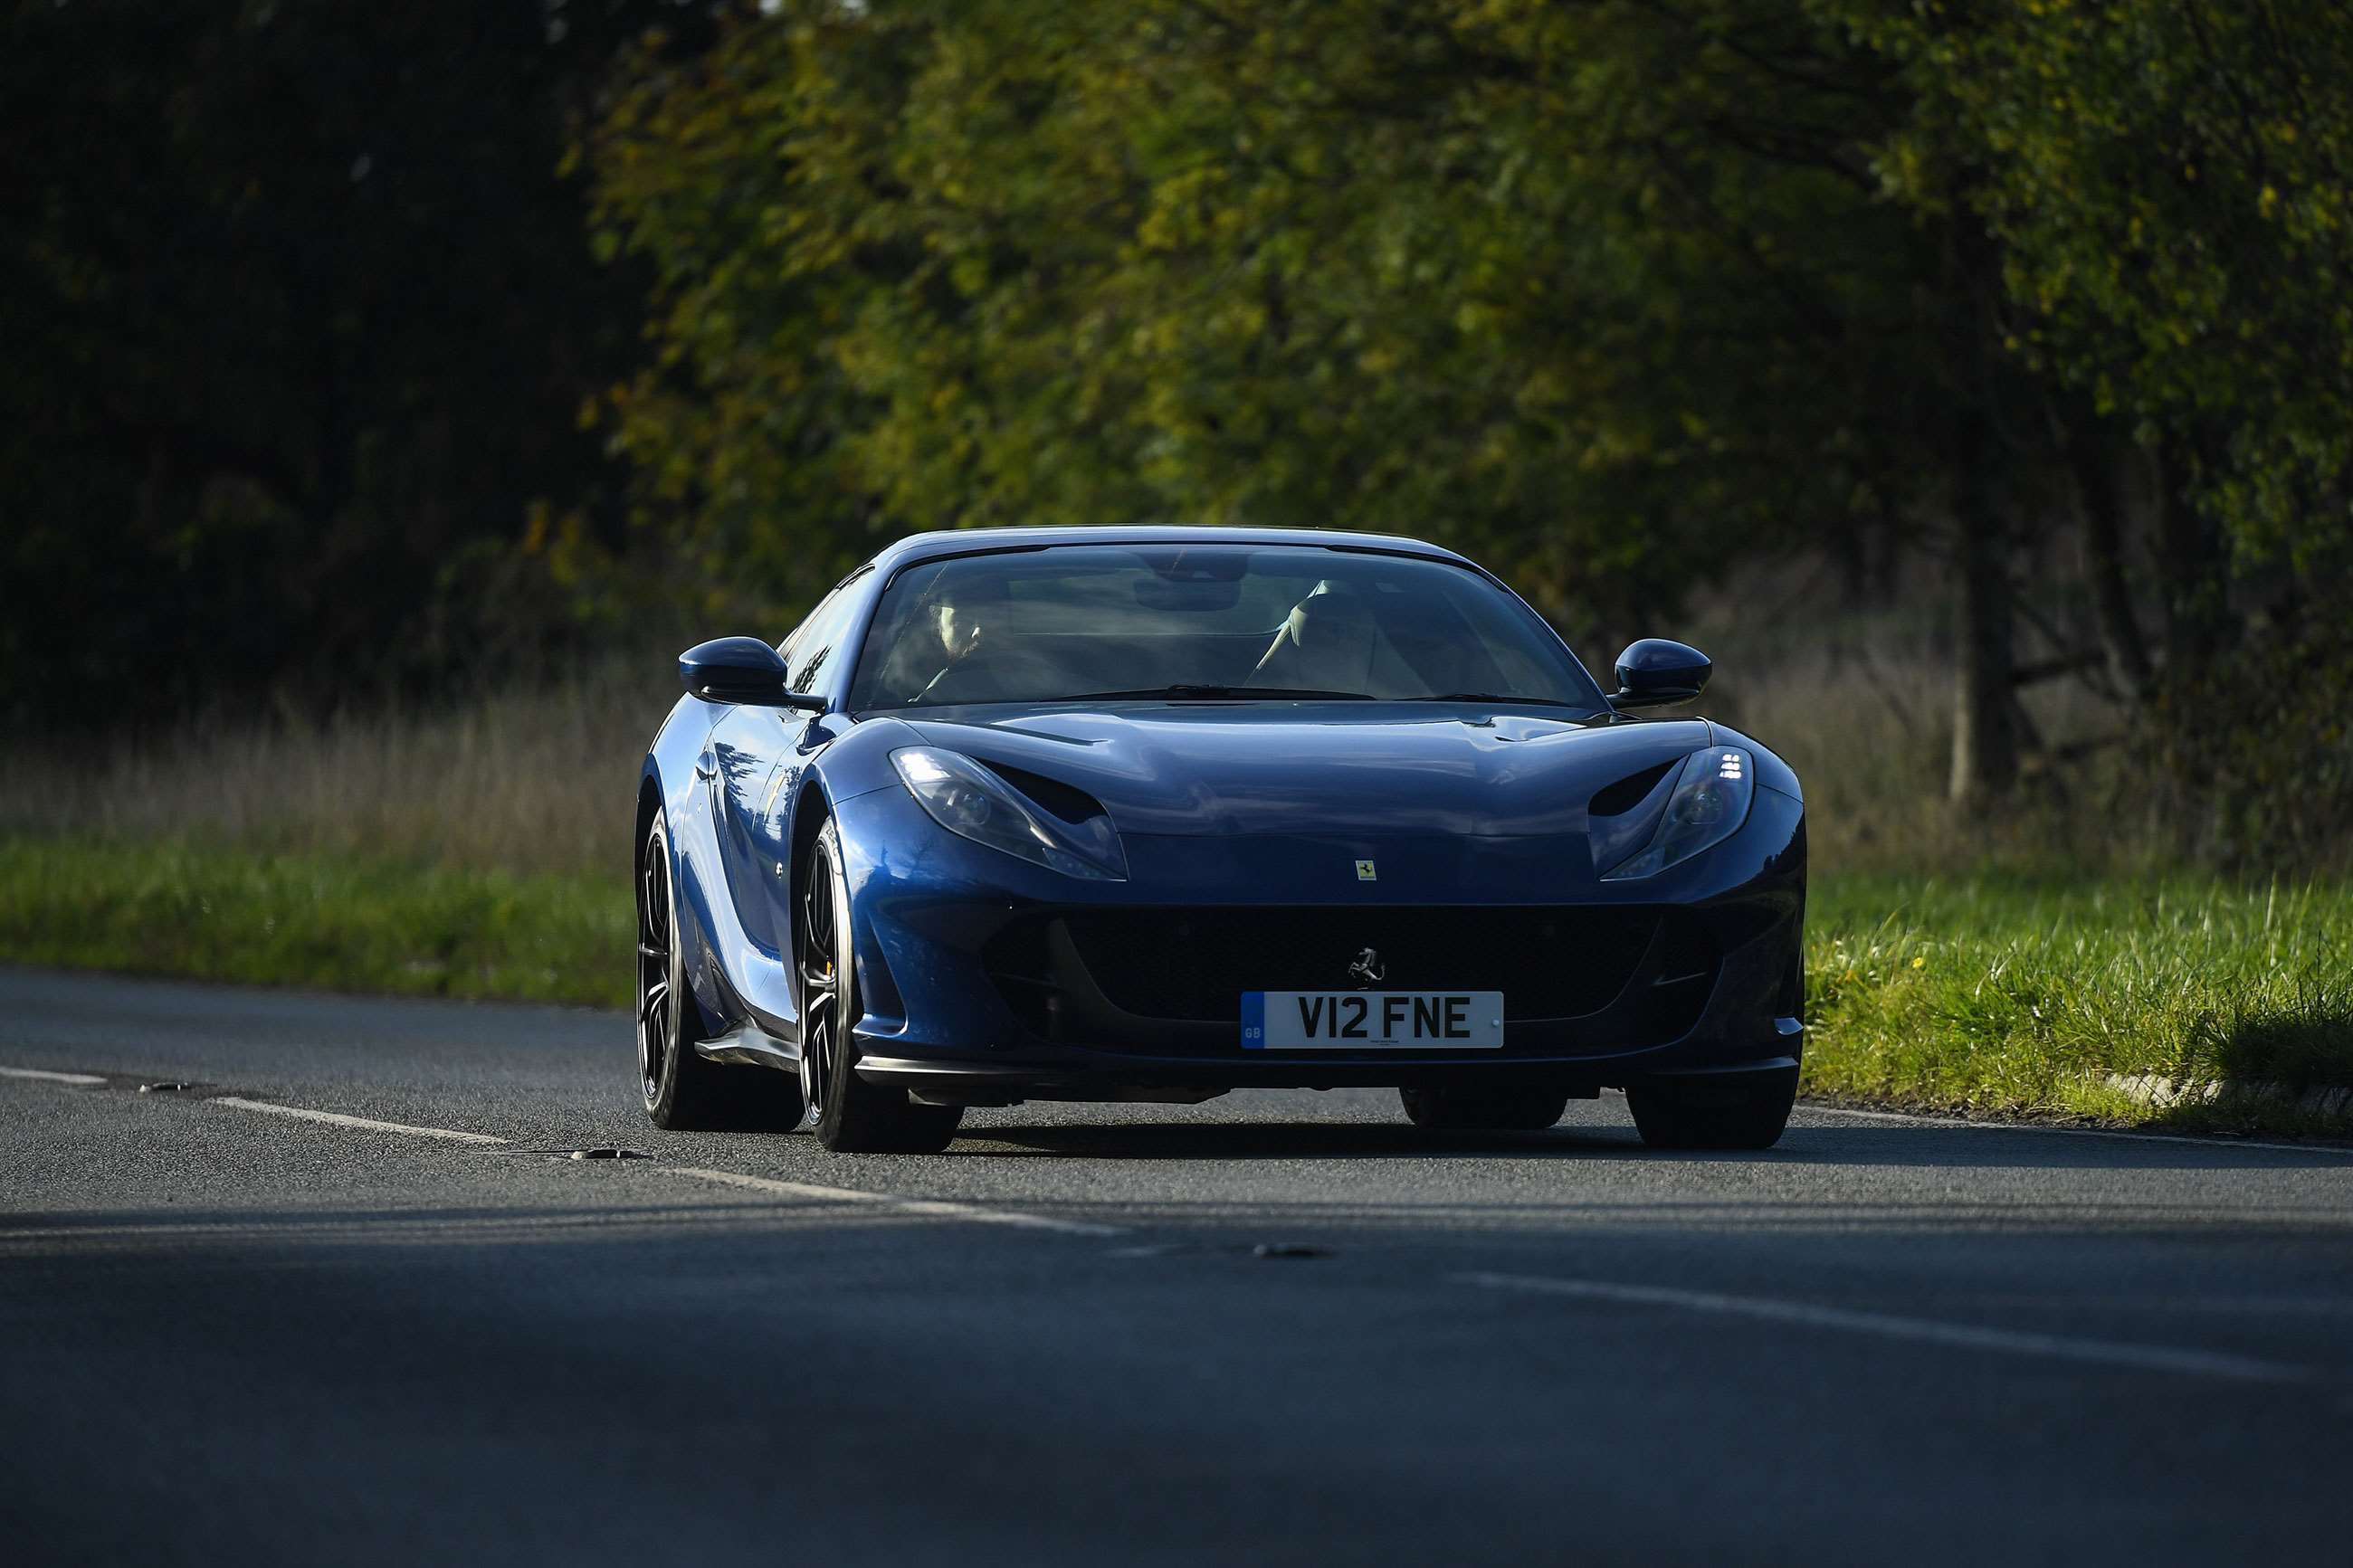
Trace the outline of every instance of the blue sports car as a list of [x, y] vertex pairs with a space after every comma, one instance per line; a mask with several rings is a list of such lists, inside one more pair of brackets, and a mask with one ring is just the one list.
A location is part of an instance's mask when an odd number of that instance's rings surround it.
[[845, 578], [780, 645], [732, 636], [681, 656], [685, 690], [646, 755], [636, 809], [638, 1072], [648, 1113], [663, 1128], [810, 1125], [828, 1150], [929, 1152], [947, 1145], [965, 1109], [1043, 1099], [1194, 1103], [1240, 1087], [1394, 1086], [1411, 1121], [1433, 1129], [1543, 1129], [1576, 1097], [1621, 1087], [1644, 1141], [1658, 1147], [1763, 1148], [1777, 1141], [1793, 1103], [1802, 1027], [1803, 802], [1793, 771], [1755, 741], [1706, 720], [1639, 714], [1698, 697], [1711, 668], [1695, 649], [1654, 638], [1628, 647], [1606, 695], [1554, 630], [1495, 577], [1455, 553], [1408, 539], [1324, 531], [1132, 527], [957, 531], [903, 539]]

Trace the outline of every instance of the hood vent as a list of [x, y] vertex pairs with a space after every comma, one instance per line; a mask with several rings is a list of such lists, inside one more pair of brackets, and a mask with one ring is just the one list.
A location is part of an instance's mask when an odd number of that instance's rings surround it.
[[1621, 779], [1595, 793], [1588, 805], [1588, 814], [1595, 816], [1617, 816], [1633, 809], [1641, 804], [1666, 773], [1682, 760], [1676, 757]]
[[1086, 792], [1054, 779], [986, 758], [976, 758], [990, 770], [1002, 777], [1018, 792], [1062, 821], [1075, 826], [1107, 815], [1103, 806]]

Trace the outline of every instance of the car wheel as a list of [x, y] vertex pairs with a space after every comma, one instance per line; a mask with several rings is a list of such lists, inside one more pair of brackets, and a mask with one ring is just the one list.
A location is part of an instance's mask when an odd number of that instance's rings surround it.
[[860, 1017], [849, 903], [837, 827], [829, 819], [818, 833], [804, 867], [795, 941], [801, 1000], [801, 1086], [819, 1142], [829, 1151], [864, 1152], [938, 1152], [952, 1141], [961, 1119], [962, 1108], [917, 1105], [902, 1089], [869, 1084], [857, 1075], [853, 1021]]
[[1567, 1091], [1530, 1086], [1498, 1086], [1476, 1089], [1403, 1088], [1398, 1092], [1406, 1114], [1416, 1127], [1436, 1131], [1537, 1131], [1554, 1126], [1567, 1109]]
[[685, 983], [665, 819], [658, 814], [641, 848], [637, 875], [637, 1040], [640, 1087], [647, 1112], [656, 1125], [671, 1130], [694, 1130], [712, 1126], [717, 1105], [715, 1068], [691, 1049], [699, 1014]]
[[1703, 1079], [1688, 1083], [1662, 1082], [1628, 1086], [1625, 1092], [1636, 1124], [1645, 1144], [1653, 1148], [1692, 1150], [1761, 1150], [1772, 1147], [1781, 1135], [1795, 1101], [1796, 1074], [1759, 1074], [1760, 1082], [1738, 1083]]
[[791, 1075], [763, 1068], [729, 1068], [701, 1057], [692, 1045], [704, 1032], [702, 1014], [686, 982], [665, 817], [658, 815], [643, 845], [638, 869], [637, 1038], [640, 1088], [648, 1115], [657, 1126], [680, 1131], [737, 1129], [791, 1130], [804, 1118], [799, 1087]]

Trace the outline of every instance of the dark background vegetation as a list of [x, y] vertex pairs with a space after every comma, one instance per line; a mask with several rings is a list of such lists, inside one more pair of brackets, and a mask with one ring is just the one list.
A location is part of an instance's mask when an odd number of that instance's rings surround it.
[[[1590, 658], [1718, 605], [1799, 641], [1874, 609], [1930, 627], [1937, 795], [1960, 808], [2048, 797], [2235, 869], [2341, 864], [2353, 808], [2348, 481], [2353, 468], [2353, 16], [2337, 5], [2165, 0], [1918, 6], [1879, 0], [785, 0], [770, 6], [628, 0], [425, 0], [383, 7], [290, 0], [19, 0], [0, 33], [0, 689], [19, 736], [267, 710], [311, 721], [371, 704], [445, 701], [501, 669], [560, 668], [591, 649], [736, 628], [779, 633], [815, 593], [882, 541], [915, 528], [1121, 519], [1330, 524], [1436, 536], [1510, 573]], [[2055, 681], [2094, 705], [2061, 736], [2027, 697]], [[1799, 603], [1756, 588], [1797, 563]]]

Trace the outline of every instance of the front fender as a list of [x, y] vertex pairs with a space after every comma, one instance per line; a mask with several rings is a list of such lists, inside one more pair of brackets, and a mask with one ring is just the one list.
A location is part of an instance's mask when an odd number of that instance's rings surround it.
[[[690, 935], [688, 980], [706, 1019], [708, 1037], [747, 1019], [787, 1044], [798, 1039], [798, 993], [791, 970], [798, 853], [838, 802], [887, 788], [903, 789], [889, 760], [889, 752], [915, 739], [904, 724], [887, 719], [859, 723], [832, 714], [793, 731], [777, 755], [776, 815], [765, 828], [760, 846], [793, 873], [728, 878], [717, 789], [697, 768], [712, 769], [723, 759], [704, 754], [726, 731], [717, 721], [730, 710], [690, 698], [681, 703], [648, 763], [660, 777], [670, 821], [675, 884], [680, 889], [681, 935]], [[757, 910], [737, 907], [738, 885], [744, 898], [764, 901]]]
[[853, 724], [839, 734], [816, 760], [814, 769], [828, 802], [839, 803], [882, 788], [904, 788], [890, 755], [899, 748], [923, 743], [923, 737], [908, 723], [895, 717], [880, 717]]
[[649, 784], [659, 801], [666, 829], [678, 942], [689, 993], [701, 1016], [688, 1019], [690, 1033], [707, 1037], [712, 1031], [712, 1021], [727, 1016], [726, 994], [715, 956], [723, 941], [715, 917], [724, 903], [723, 884], [706, 777], [697, 770], [709, 765], [705, 752], [717, 705], [683, 696], [666, 719], [642, 764], [640, 791]]
[[1733, 744], [1746, 747], [1756, 761], [1756, 782], [1761, 786], [1777, 791], [1802, 804], [1803, 793], [1799, 776], [1791, 766], [1776, 753], [1749, 736], [1721, 723], [1711, 721], [1715, 744]]

